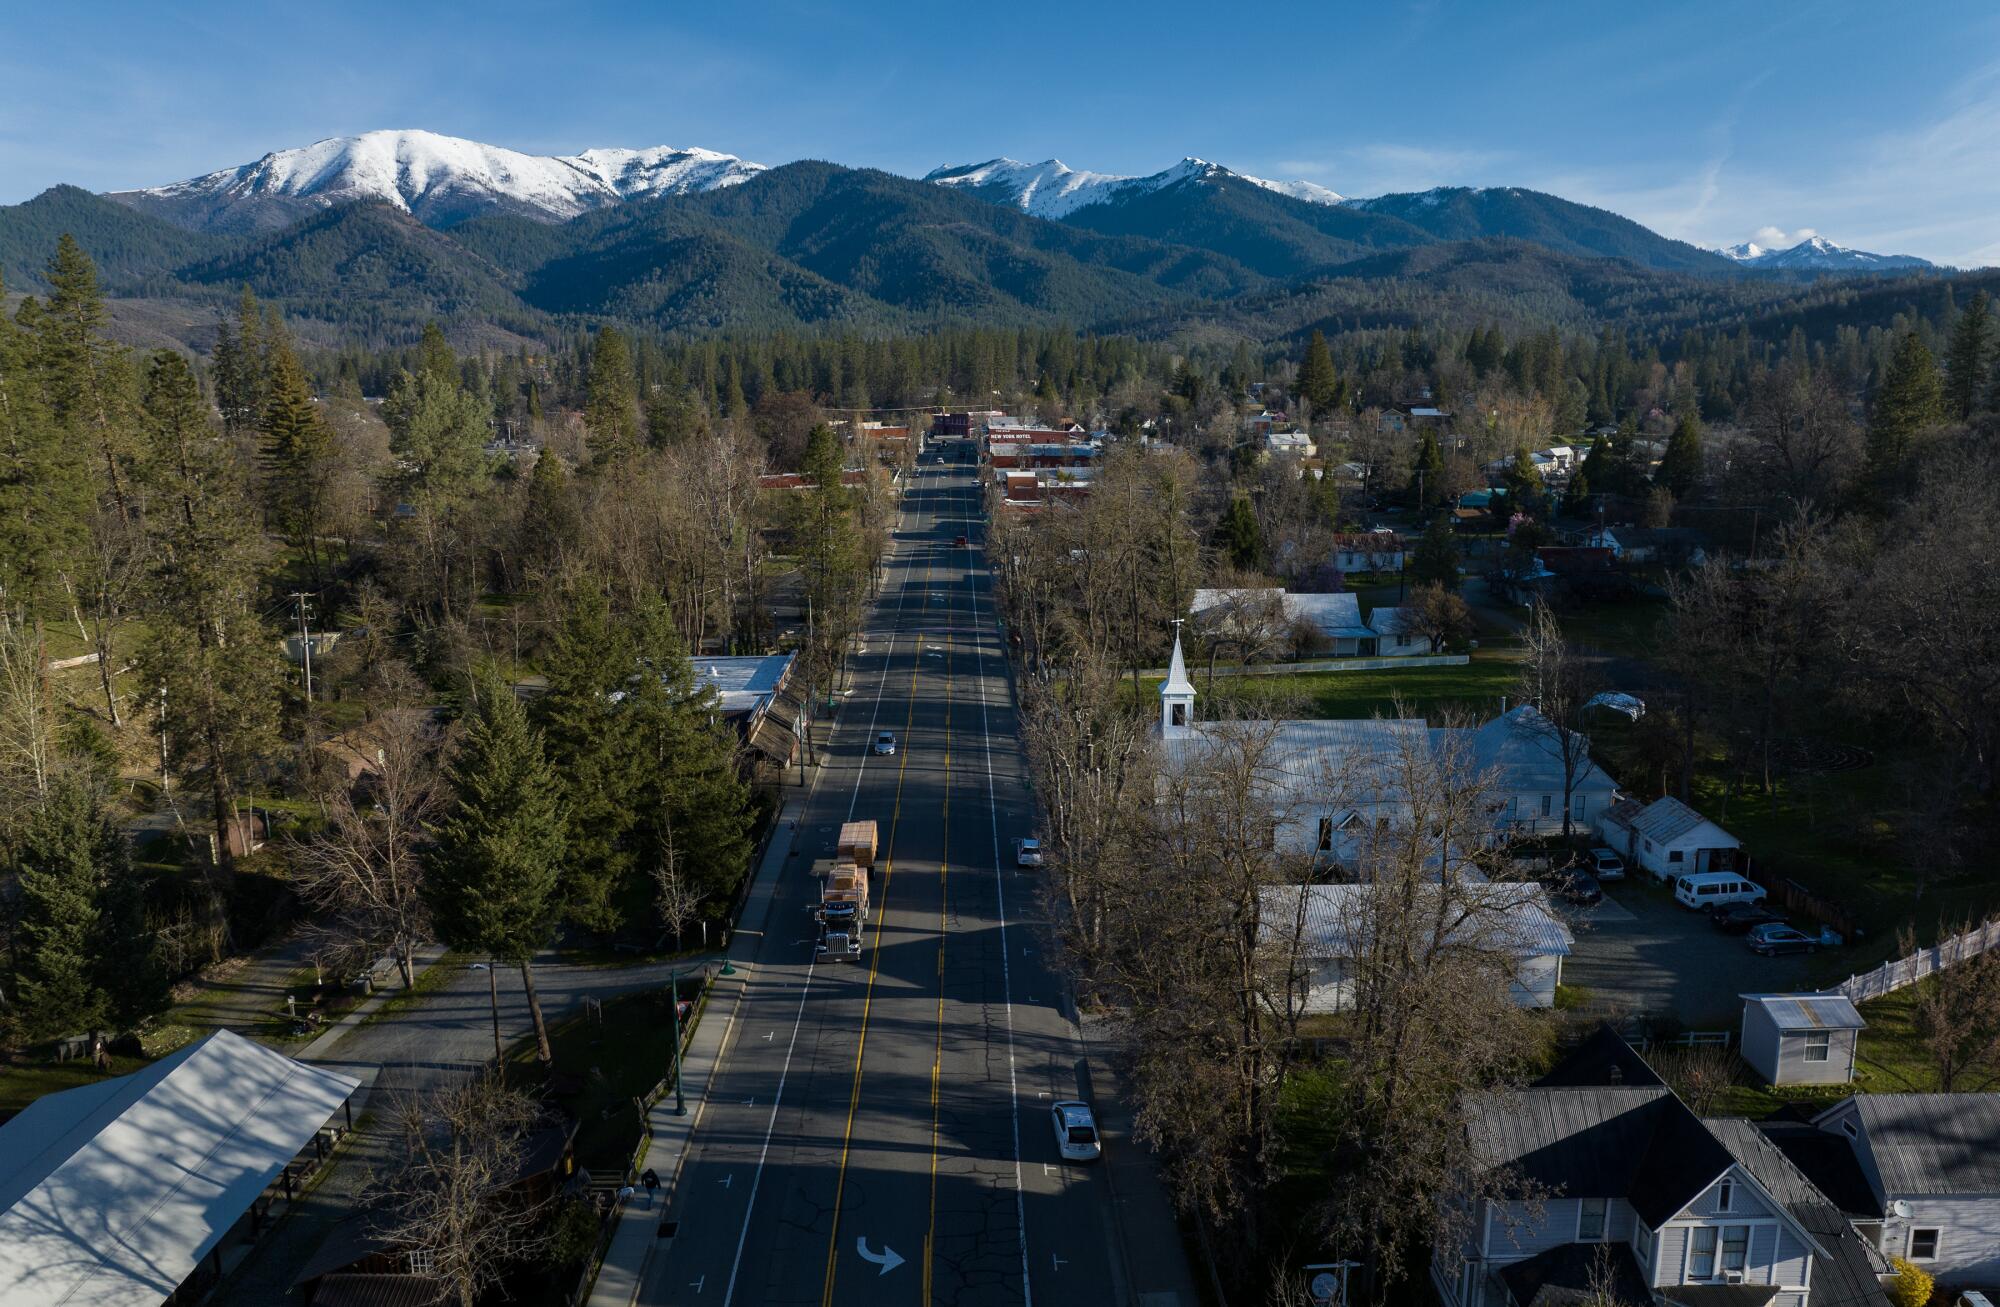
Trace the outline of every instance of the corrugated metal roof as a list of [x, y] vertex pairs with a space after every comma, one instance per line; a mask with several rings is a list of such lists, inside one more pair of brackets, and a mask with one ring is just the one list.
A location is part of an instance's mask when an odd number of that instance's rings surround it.
[[1744, 1001], [1761, 1006], [1781, 1030], [1808, 1029], [1862, 1029], [1867, 1025], [1850, 999], [1839, 993], [1815, 994], [1741, 994]]
[[1877, 1277], [1888, 1270], [1874, 1250], [1859, 1236], [1844, 1213], [1756, 1124], [1737, 1118], [1709, 1118], [1704, 1123], [1752, 1177], [1778, 1201], [1818, 1245], [1819, 1256], [1814, 1263], [1811, 1300], [1814, 1307], [1883, 1307], [1887, 1300]]
[[1703, 815], [1670, 796], [1660, 799], [1649, 805], [1629, 822], [1634, 830], [1658, 844], [1666, 845], [1709, 821]]
[[[1461, 914], [1450, 939], [1467, 947], [1509, 951], [1520, 956], [1568, 956], [1574, 942], [1571, 932], [1550, 912], [1543, 887], [1521, 883], [1484, 882], [1459, 885], [1446, 907], [1459, 909]], [[1289, 924], [1298, 919], [1300, 894], [1307, 896], [1303, 911], [1303, 946], [1310, 957], [1349, 957], [1351, 927], [1364, 921], [1370, 907], [1369, 898], [1381, 890], [1375, 884], [1324, 884], [1307, 886], [1276, 886], [1263, 891], [1266, 917]]]
[[2000, 1194], [2000, 1093], [1861, 1094], [1854, 1098], [1867, 1142], [1887, 1194]]
[[359, 1080], [295, 1061], [229, 1031], [221, 1031], [131, 1075], [42, 1097], [0, 1130], [0, 1307], [87, 1301], [99, 1307], [154, 1307], [176, 1287], [358, 1086]]

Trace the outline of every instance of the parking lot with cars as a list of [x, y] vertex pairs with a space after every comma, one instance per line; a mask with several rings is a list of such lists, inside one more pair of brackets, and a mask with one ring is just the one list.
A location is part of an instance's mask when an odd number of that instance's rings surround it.
[[1591, 1006], [1618, 1014], [1671, 1016], [1691, 1029], [1735, 1029], [1740, 1023], [1741, 993], [1793, 990], [1804, 986], [1811, 958], [1800, 952], [1761, 957], [1753, 948], [1748, 933], [1716, 928], [1708, 913], [1688, 910], [1675, 903], [1669, 888], [1642, 874], [1604, 883], [1601, 903], [1569, 907], [1576, 945], [1563, 970], [1564, 983], [1589, 989]]

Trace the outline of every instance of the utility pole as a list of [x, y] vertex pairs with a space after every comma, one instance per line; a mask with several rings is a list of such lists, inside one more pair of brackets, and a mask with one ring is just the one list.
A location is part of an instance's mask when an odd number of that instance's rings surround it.
[[306, 600], [311, 596], [312, 592], [293, 592], [289, 597], [293, 598], [298, 606], [303, 657], [305, 694], [308, 707], [312, 704], [313, 697], [312, 684], [312, 649]]

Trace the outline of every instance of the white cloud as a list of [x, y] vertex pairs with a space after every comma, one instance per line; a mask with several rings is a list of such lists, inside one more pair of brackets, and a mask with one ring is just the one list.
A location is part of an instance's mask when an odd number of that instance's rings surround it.
[[1511, 157], [1503, 152], [1474, 149], [1439, 148], [1386, 142], [1339, 149], [1324, 157], [1256, 161], [1251, 167], [1260, 174], [1320, 180], [1345, 194], [1363, 196], [1424, 190], [1439, 186], [1489, 184], [1491, 170]]

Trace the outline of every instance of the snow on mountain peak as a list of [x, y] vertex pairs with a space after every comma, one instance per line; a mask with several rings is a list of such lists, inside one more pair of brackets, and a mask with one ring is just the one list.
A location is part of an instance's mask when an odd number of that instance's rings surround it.
[[1053, 158], [1034, 165], [1003, 157], [980, 164], [940, 167], [922, 179], [935, 184], [974, 190], [985, 197], [1042, 218], [1059, 219], [1078, 210], [1126, 195], [1149, 193], [1189, 181], [1235, 177], [1256, 186], [1309, 203], [1338, 204], [1343, 199], [1330, 189], [1303, 181], [1272, 181], [1240, 174], [1208, 160], [1189, 155], [1163, 171], [1145, 176], [1108, 174], [1072, 169]]
[[497, 208], [560, 221], [634, 197], [708, 190], [743, 182], [764, 166], [700, 148], [593, 149], [574, 156], [538, 156], [422, 130], [378, 130], [269, 153], [253, 162], [160, 187], [113, 193], [112, 198], [143, 205], [154, 201], [201, 216], [202, 225], [231, 225], [230, 210], [272, 201], [286, 208], [325, 206], [358, 201], [385, 202], [442, 225]]
[[1716, 251], [1727, 258], [1741, 262], [1757, 260], [1769, 252], [1764, 247], [1752, 242], [1746, 242], [1722, 248]]
[[1725, 247], [1716, 252], [1742, 265], [1760, 269], [1791, 269], [1815, 271], [1864, 271], [1931, 267], [1930, 262], [1914, 256], [1877, 254], [1842, 246], [1816, 233], [1785, 248], [1773, 249], [1751, 242]]

